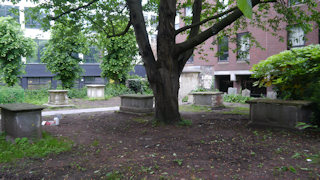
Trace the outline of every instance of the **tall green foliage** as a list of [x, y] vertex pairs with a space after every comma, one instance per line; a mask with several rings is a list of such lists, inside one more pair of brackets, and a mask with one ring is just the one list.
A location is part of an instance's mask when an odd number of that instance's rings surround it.
[[88, 45], [86, 37], [84, 35], [80, 26], [69, 26], [60, 23], [56, 23], [51, 30], [51, 38], [45, 48], [45, 50], [42, 56], [42, 62], [47, 63], [48, 70], [57, 75], [54, 77], [62, 82], [62, 87], [68, 89], [73, 87], [75, 80], [79, 77], [82, 72], [79, 64], [82, 60], [76, 55], [79, 53], [85, 54], [88, 50]]
[[14, 86], [18, 81], [18, 75], [22, 74], [23, 70], [23, 63], [21, 60], [22, 56], [26, 57], [31, 55], [36, 45], [32, 40], [32, 39], [24, 37], [24, 36], [19, 24], [11, 17], [0, 17], [0, 71], [2, 79], [1, 80], [9, 86]]
[[106, 55], [102, 57], [102, 61], [100, 65], [102, 71], [100, 76], [115, 80], [117, 82], [122, 82], [126, 80], [130, 72], [133, 68], [135, 58], [138, 52], [138, 50], [133, 32], [130, 32], [123, 36], [118, 37], [106, 38], [102, 35], [98, 36], [98, 40], [99, 46], [103, 51], [107, 53]]
[[320, 45], [311, 45], [306, 47], [300, 48], [295, 48], [291, 50], [282, 52], [278, 54], [274, 55], [270, 57], [266, 60], [262, 61], [253, 67], [253, 77], [259, 79], [259, 86], [267, 86], [274, 85], [275, 89], [282, 98], [287, 99], [301, 99], [306, 96], [309, 97], [312, 92], [313, 87], [320, 79]]

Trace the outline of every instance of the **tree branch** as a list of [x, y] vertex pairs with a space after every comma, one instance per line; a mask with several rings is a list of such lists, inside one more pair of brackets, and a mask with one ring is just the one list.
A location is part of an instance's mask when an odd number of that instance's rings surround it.
[[[242, 16], [243, 16], [243, 13], [237, 8], [233, 13], [224, 18], [220, 21], [213, 25], [213, 26], [202, 32], [196, 36], [176, 45], [176, 51], [177, 55], [178, 55], [183, 52], [188, 50], [191, 49], [207, 40], [209, 38], [217, 34], [226, 27], [233, 23], [235, 21]], [[253, 0], [252, 3], [252, 7], [256, 6], [257, 4], [266, 3], [270, 3], [277, 2], [277, 0], [259, 1], [261, 0]]]
[[132, 24], [131, 17], [125, 29], [123, 30], [125, 31], [119, 32], [121, 33], [111, 35], [107, 35], [107, 38], [115, 37], [124, 35], [129, 31], [130, 27]]
[[[201, 17], [202, 5], [202, 0], [195, 0], [194, 4], [193, 5], [193, 11], [192, 24], [196, 24], [200, 22]], [[179, 54], [178, 61], [179, 69], [179, 74], [181, 74], [185, 65], [188, 60], [192, 55], [194, 50], [194, 48], [191, 49], [181, 54]], [[194, 37], [199, 33], [200, 27], [201, 26], [195, 26], [191, 27], [189, 38], [193, 38]]]
[[94, 3], [98, 1], [99, 0], [93, 0], [91, 1], [85, 5], [77, 7], [78, 8], [72, 8], [67, 11], [64, 12], [54, 17], [52, 16], [51, 15], [50, 20], [56, 20], [63, 16], [72, 12], [78, 11], [79, 10], [90, 6]]
[[145, 66], [148, 77], [149, 82], [155, 82], [157, 76], [155, 76], [157, 68], [156, 61], [149, 41], [144, 18], [143, 15], [142, 9], [141, 0], [126, 0], [130, 13], [130, 19], [134, 28], [136, 37], [136, 40], [139, 47], [139, 52], [141, 56]]
[[177, 35], [182, 32], [188, 29], [192, 28], [196, 26], [199, 26], [211, 20], [213, 20], [221, 17], [237, 9], [237, 7], [235, 7], [228, 9], [229, 10], [223, 12], [223, 13], [218, 14], [214, 16], [212, 16], [197, 23], [192, 24], [187, 26], [185, 26], [177, 30], [176, 29], [175, 35]]

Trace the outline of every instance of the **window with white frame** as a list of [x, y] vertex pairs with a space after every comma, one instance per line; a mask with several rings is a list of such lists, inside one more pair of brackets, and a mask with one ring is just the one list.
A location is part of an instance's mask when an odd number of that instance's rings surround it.
[[34, 40], [37, 45], [37, 47], [35, 49], [34, 54], [33, 52], [32, 56], [27, 57], [27, 63], [41, 63], [41, 57], [42, 53], [45, 49], [45, 46], [48, 42], [48, 40], [34, 39]]
[[226, 36], [222, 37], [221, 36], [218, 40], [218, 59], [221, 63], [222, 62], [228, 61], [229, 53], [228, 54], [229, 49], [228, 44], [228, 37]]
[[40, 20], [44, 18], [45, 16], [45, 14], [40, 12], [35, 12], [35, 9], [31, 7], [26, 7], [24, 8], [25, 18], [25, 27], [27, 28], [36, 29], [40, 29], [41, 27], [41, 25]]
[[5, 5], [0, 5], [0, 17], [5, 17], [10, 16], [14, 18], [14, 20], [15, 18], [18, 23], [19, 21], [19, 7], [15, 6]]
[[237, 34], [237, 47], [238, 45], [237, 50], [238, 48], [237, 55], [237, 60], [242, 61], [246, 61], [250, 59], [250, 55], [249, 53], [250, 47], [250, 43], [249, 34], [247, 33], [239, 33], [241, 34]]
[[304, 32], [302, 28], [296, 25], [289, 27], [288, 30], [288, 47], [289, 49], [292, 48], [304, 46], [305, 44]]
[[153, 28], [157, 28], [158, 24], [157, 19], [157, 17], [153, 15], [151, 15], [151, 25]]
[[180, 28], [179, 24], [180, 22], [180, 17], [178, 12], [176, 13], [175, 22], [175, 28], [176, 30]]
[[191, 17], [193, 13], [192, 12], [192, 8], [190, 7], [186, 7], [185, 10], [185, 16], [190, 17]]

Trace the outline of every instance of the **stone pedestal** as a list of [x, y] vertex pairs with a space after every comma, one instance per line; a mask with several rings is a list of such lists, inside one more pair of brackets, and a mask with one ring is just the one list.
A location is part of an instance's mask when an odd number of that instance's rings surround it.
[[46, 107], [42, 106], [39, 106], [31, 104], [21, 103], [19, 104], [6, 104], [0, 105], [1, 109], [1, 131], [6, 133], [9, 137], [14, 138], [20, 138], [25, 137], [33, 139], [37, 139], [42, 137], [41, 130], [41, 111]]
[[68, 95], [67, 97], [68, 90], [48, 90], [49, 94], [49, 100], [47, 104], [44, 104], [51, 107], [68, 107], [73, 106], [75, 105], [69, 104], [68, 99]]
[[104, 93], [105, 85], [86, 85], [87, 89], [87, 96], [90, 98], [104, 98]]
[[310, 120], [312, 113], [311, 107], [312, 103], [308, 101], [287, 101], [283, 100], [261, 99], [256, 99], [247, 101], [250, 105], [250, 120], [249, 125], [254, 126], [266, 126], [287, 128], [291, 129], [295, 129], [298, 122], [306, 122], [306, 123]]
[[194, 92], [189, 94], [193, 95], [193, 104], [195, 105], [208, 106], [215, 107], [219, 107], [223, 106], [223, 99], [222, 97], [223, 93], [221, 92]]
[[153, 95], [137, 95], [134, 94], [130, 95], [122, 95], [120, 96], [121, 100], [120, 112], [130, 113], [139, 114], [151, 113], [154, 112], [153, 103]]

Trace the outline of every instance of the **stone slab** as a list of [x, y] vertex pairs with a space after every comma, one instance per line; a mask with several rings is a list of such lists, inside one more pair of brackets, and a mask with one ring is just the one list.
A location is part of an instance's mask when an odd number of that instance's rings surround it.
[[[1, 125], [2, 129], [1, 130], [5, 132], [7, 135], [12, 137], [13, 138], [18, 138], [25, 137], [33, 139], [38, 139], [42, 137], [41, 130], [41, 110], [45, 108], [44, 107], [30, 104], [24, 104], [11, 104], [1, 105]], [[30, 110], [26, 109], [30, 106]], [[12, 107], [15, 105], [17, 107]]]
[[296, 129], [296, 124], [299, 122], [303, 122], [308, 123], [311, 117], [312, 113], [311, 107], [312, 103], [308, 101], [285, 101], [281, 100], [261, 99], [254, 100], [247, 101], [250, 105], [250, 120], [249, 125], [252, 126], [275, 127], [285, 128], [292, 129]]
[[32, 104], [24, 103], [15, 103], [11, 104], [2, 104], [1, 103], [0, 108], [5, 109], [12, 111], [29, 111], [38, 110], [42, 110], [46, 108], [45, 106], [40, 106]]

